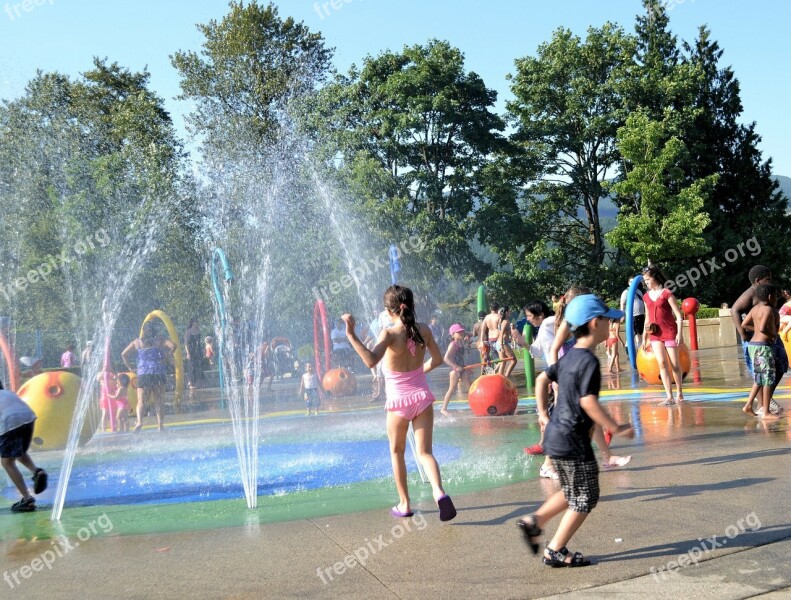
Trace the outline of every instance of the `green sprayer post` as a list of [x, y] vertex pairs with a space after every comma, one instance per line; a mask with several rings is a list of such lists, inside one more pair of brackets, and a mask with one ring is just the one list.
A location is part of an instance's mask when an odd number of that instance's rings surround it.
[[[489, 313], [489, 308], [485, 285], [481, 284], [478, 289], [477, 296], [477, 311], [482, 312]], [[477, 319], [477, 313], [476, 316]]]
[[533, 395], [535, 379], [534, 361], [529, 349], [529, 348], [533, 341], [532, 334], [532, 327], [528, 322], [523, 329], [523, 336], [525, 340], [524, 355], [524, 365], [527, 391], [529, 395]]

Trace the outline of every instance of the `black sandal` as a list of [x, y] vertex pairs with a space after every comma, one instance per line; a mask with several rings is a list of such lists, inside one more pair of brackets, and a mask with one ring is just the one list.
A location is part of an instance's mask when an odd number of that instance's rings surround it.
[[572, 556], [570, 562], [565, 561], [569, 553], [568, 549], [564, 547], [559, 550], [553, 550], [547, 546], [545, 550], [549, 555], [549, 559], [546, 555], [542, 558], [544, 564], [553, 568], [565, 568], [583, 567], [591, 565], [591, 561], [584, 558], [583, 554], [579, 552], [575, 552]]
[[526, 542], [534, 555], [538, 554], [539, 546], [536, 540], [542, 535], [542, 531], [536, 524], [537, 521], [535, 515], [530, 515], [526, 518], [531, 520], [529, 521], [524, 518], [519, 519], [517, 523], [523, 534]]
[[15, 503], [11, 507], [11, 512], [32, 512], [36, 510], [36, 503], [35, 498], [23, 499]]
[[48, 476], [45, 470], [39, 467], [34, 473], [32, 480], [34, 484], [34, 493], [38, 495], [47, 489], [48, 481]]

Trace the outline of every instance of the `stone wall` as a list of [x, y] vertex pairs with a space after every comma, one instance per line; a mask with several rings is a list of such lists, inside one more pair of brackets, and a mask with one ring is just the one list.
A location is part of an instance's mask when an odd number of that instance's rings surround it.
[[[737, 345], [737, 334], [736, 329], [730, 314], [730, 310], [721, 309], [719, 318], [705, 319], [697, 319], [697, 327], [698, 347], [701, 349]], [[690, 331], [688, 322], [684, 322], [684, 338], [687, 345], [690, 346]], [[621, 337], [625, 340], [625, 330], [622, 325], [621, 332]]]

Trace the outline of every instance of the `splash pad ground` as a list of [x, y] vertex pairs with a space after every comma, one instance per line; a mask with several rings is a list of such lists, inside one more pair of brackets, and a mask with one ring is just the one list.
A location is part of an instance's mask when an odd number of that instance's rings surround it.
[[[602, 400], [616, 418], [630, 417], [639, 426], [636, 440], [615, 440], [613, 451], [635, 456], [626, 469], [601, 473], [602, 502], [575, 539], [575, 547], [597, 559], [598, 566], [577, 572], [551, 573], [527, 552], [512, 521], [535, 508], [555, 487], [551, 481], [536, 479], [540, 460], [523, 455], [522, 448], [537, 441], [533, 400], [522, 398], [515, 417], [473, 418], [463, 401], [451, 403], [452, 419], [438, 419], [434, 442], [446, 484], [461, 512], [451, 526], [439, 525], [429, 486], [421, 484], [408, 458], [413, 506], [422, 512], [409, 531], [394, 535], [395, 522], [386, 512], [396, 498], [390, 473], [382, 407], [360, 398], [338, 401], [334, 411], [308, 419], [297, 401], [263, 405], [259, 509], [246, 510], [229, 427], [219, 410], [169, 416], [167, 433], [145, 430], [139, 435], [99, 435], [78, 454], [62, 523], [50, 523], [47, 495], [39, 501], [43, 510], [25, 516], [8, 513], [13, 493], [0, 498], [0, 545], [9, 568], [27, 565], [55, 542], [84, 538], [89, 523], [104, 515], [113, 530], [97, 532], [50, 570], [24, 582], [29, 597], [74, 597], [87, 578], [97, 595], [124, 597], [222, 596], [379, 597], [471, 594], [476, 597], [537, 597], [589, 586], [650, 597], [694, 584], [706, 589], [782, 589], [791, 579], [787, 562], [772, 557], [788, 555], [791, 533], [787, 520], [789, 433], [786, 419], [766, 425], [738, 411], [749, 384], [735, 347], [699, 353], [703, 381], [696, 385], [690, 375], [684, 406], [657, 408], [662, 390], [632, 381], [631, 371], [603, 379]], [[705, 553], [703, 561], [657, 583], [651, 573], [700, 544], [699, 538], [720, 535], [751, 512], [762, 522], [759, 528], [740, 533], [725, 545]], [[331, 567], [381, 535], [388, 546], [339, 576]], [[126, 564], [147, 577], [105, 573], [97, 566], [106, 561], [109, 565]], [[60, 455], [40, 453], [36, 457], [57, 477]], [[783, 406], [790, 408], [791, 388], [786, 380], [775, 395]], [[447, 382], [442, 370], [431, 381], [438, 396]], [[329, 567], [334, 580], [323, 582], [316, 569]], [[42, 591], [56, 581], [62, 595]], [[747, 561], [752, 572], [737, 577]]]

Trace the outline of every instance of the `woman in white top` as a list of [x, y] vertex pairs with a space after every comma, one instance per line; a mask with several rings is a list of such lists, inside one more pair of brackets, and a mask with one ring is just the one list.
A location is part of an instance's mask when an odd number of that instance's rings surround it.
[[[524, 306], [525, 316], [531, 325], [538, 328], [536, 338], [530, 346], [529, 351], [534, 358], [539, 358], [548, 363], [548, 359], [555, 336], [555, 314], [543, 301], [533, 301]], [[526, 453], [532, 455], [543, 455], [543, 430], [538, 444], [523, 449]], [[539, 474], [543, 477], [549, 477], [555, 473], [547, 456]], [[513, 337], [523, 346], [527, 345], [520, 331], [514, 330]]]
[[[555, 316], [551, 309], [542, 301], [533, 301], [524, 306], [525, 317], [532, 326], [539, 329], [535, 339], [530, 346], [530, 353], [535, 358], [539, 358], [546, 361], [554, 338], [554, 324]], [[513, 329], [512, 334], [514, 338], [521, 346], [526, 347], [526, 341], [520, 331]]]

